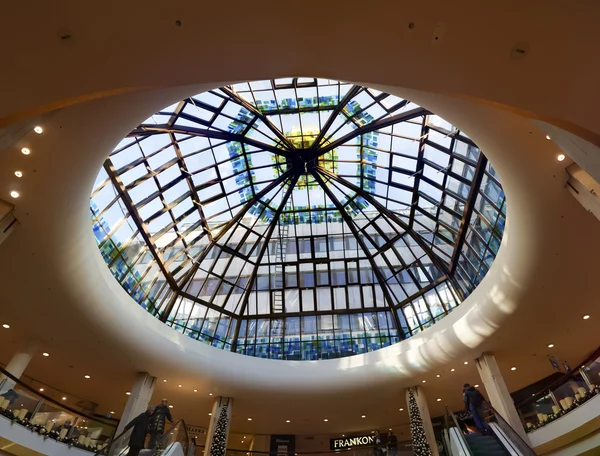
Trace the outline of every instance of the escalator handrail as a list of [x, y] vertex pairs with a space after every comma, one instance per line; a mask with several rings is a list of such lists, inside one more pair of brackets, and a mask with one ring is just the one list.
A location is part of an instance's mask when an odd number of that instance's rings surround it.
[[[163, 439], [167, 438], [174, 429], [180, 424], [182, 424], [185, 436], [185, 441], [186, 443], [184, 449], [184, 454], [188, 451], [190, 443], [190, 440], [188, 432], [186, 422], [182, 419], [180, 419], [171, 425], [170, 429], [169, 429], [163, 433], [163, 435], [160, 440], [160, 444], [161, 448], [163, 447], [162, 442]], [[156, 447], [151, 449], [153, 450], [157, 449]]]
[[466, 448], [470, 456], [474, 456], [463, 433], [458, 423], [458, 421], [454, 413], [453, 413], [449, 410], [447, 406], [446, 407], [446, 414], [451, 417], [454, 424], [458, 432], [459, 437], [464, 448]]
[[494, 409], [492, 405], [488, 403], [488, 407], [494, 416], [499, 427], [507, 436], [516, 447], [523, 456], [536, 456], [535, 451], [531, 447], [528, 442], [525, 441], [518, 432], [516, 432], [510, 424]]
[[[169, 435], [175, 429], [178, 424], [182, 423], [188, 448], [189, 448], [190, 443], [189, 435], [187, 429], [187, 425], [183, 419], [179, 419], [174, 423], [171, 426], [168, 430], [164, 432], [159, 442], [162, 443], [162, 439]], [[130, 430], [128, 429], [122, 432], [117, 436], [110, 439], [109, 443], [103, 448], [96, 452], [94, 456], [98, 456], [108, 454], [114, 442], [118, 441], [121, 438]], [[157, 448], [156, 447], [151, 449], [153, 450]], [[187, 447], [186, 449], [183, 451], [187, 451]]]

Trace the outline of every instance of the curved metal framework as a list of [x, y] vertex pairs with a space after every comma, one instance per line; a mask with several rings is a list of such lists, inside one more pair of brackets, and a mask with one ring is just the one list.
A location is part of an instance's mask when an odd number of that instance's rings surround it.
[[351, 355], [380, 348], [415, 334], [446, 315], [468, 295], [485, 275], [499, 248], [505, 221], [505, 198], [495, 172], [471, 139], [439, 117], [404, 99], [361, 86], [313, 78], [288, 78], [237, 84], [196, 95], [160, 111], [132, 131], [109, 156], [97, 178], [91, 198], [91, 212], [97, 244], [115, 277], [139, 304], [172, 327], [215, 346], [255, 356], [288, 359], [319, 359]]

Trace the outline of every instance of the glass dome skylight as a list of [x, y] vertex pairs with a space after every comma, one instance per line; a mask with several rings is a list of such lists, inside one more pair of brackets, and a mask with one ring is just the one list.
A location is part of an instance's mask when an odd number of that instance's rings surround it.
[[236, 84], [199, 94], [160, 110], [131, 132], [111, 153], [98, 174], [91, 196], [91, 215], [97, 244], [113, 275], [140, 306], [180, 332], [217, 347], [249, 355], [279, 359], [328, 359], [371, 351], [412, 336], [445, 316], [477, 286], [488, 270], [500, 246], [506, 215], [505, 197], [494, 169], [470, 138], [441, 118], [407, 100], [372, 89], [337, 81], [311, 78], [285, 78]]

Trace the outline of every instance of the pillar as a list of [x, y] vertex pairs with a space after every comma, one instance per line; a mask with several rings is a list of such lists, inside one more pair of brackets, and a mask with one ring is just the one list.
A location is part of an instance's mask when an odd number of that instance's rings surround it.
[[227, 443], [230, 427], [232, 412], [232, 397], [216, 397], [212, 410], [211, 420], [208, 428], [204, 456], [225, 456], [226, 453]]
[[[27, 367], [34, 355], [38, 352], [39, 344], [37, 341], [31, 341], [21, 350], [13, 355], [5, 370], [18, 379], [19, 379]], [[3, 393], [14, 387], [16, 382], [8, 377], [4, 377], [0, 391]]]
[[131, 389], [131, 393], [129, 397], [122, 415], [115, 435], [119, 435], [127, 424], [136, 417], [147, 409], [154, 390], [156, 378], [145, 372], [141, 372], [136, 375], [135, 382]]
[[[428, 408], [425, 395], [422, 387], [417, 386], [406, 389], [406, 402], [408, 405], [411, 433], [413, 442], [413, 451], [416, 456], [438, 456], [439, 454], [430, 414]], [[424, 447], [425, 442], [429, 448]]]
[[493, 354], [485, 352], [482, 356], [476, 359], [476, 365], [490, 402], [492, 406], [509, 424], [526, 442], [527, 440], [526, 434], [524, 428], [499, 368], [496, 360]]

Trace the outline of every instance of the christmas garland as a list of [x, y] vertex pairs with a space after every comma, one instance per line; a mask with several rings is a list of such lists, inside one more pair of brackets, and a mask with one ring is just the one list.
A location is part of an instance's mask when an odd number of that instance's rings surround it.
[[44, 437], [44, 440], [50, 438], [58, 442], [64, 443], [70, 447], [74, 447], [91, 452], [97, 451], [96, 446], [86, 445], [79, 443], [76, 439], [70, 438], [60, 438], [60, 433], [55, 430], [47, 431], [44, 426], [37, 424], [33, 424], [27, 419], [21, 419], [15, 415], [9, 409], [0, 409], [0, 416], [3, 416], [12, 422], [10, 424], [18, 424], [28, 429], [32, 432], [36, 433]]
[[210, 449], [210, 456], [225, 456], [226, 452], [227, 434], [228, 423], [227, 410], [227, 404], [221, 408], [221, 410], [214, 431]]
[[557, 413], [548, 414], [546, 420], [542, 422], [535, 423], [530, 426], [525, 428], [526, 433], [529, 433], [541, 428], [565, 415], [576, 408], [580, 406], [595, 396], [600, 392], [600, 385], [594, 385], [594, 388], [590, 392], [590, 393], [573, 401], [571, 406], [565, 410], [561, 408], [561, 410]]
[[408, 392], [409, 396], [408, 406], [409, 410], [410, 427], [412, 439], [412, 446], [415, 456], [432, 456], [432, 452], [426, 437], [425, 431], [419, 409], [412, 388], [409, 388]]

